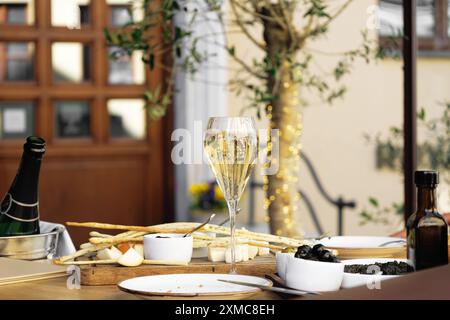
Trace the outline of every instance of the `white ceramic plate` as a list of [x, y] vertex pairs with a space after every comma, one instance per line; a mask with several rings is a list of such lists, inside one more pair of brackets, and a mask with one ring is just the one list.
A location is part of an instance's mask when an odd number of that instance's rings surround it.
[[[336, 236], [322, 239], [318, 242], [327, 247], [336, 248], [355, 248], [353, 249], [362, 248], [368, 249], [371, 248], [378, 248], [382, 244], [393, 241], [405, 240], [401, 238], [391, 237], [367, 236]], [[406, 244], [403, 242], [397, 242], [385, 246], [385, 248], [394, 247], [402, 247]]]
[[[377, 281], [383, 281], [395, 278], [402, 276], [403, 275], [371, 275], [348, 273], [344, 273], [344, 277], [341, 286], [343, 288], [350, 288], [367, 285], [375, 285]], [[373, 259], [354, 259], [346, 260], [342, 262], [345, 265], [352, 265], [356, 264], [365, 265], [369, 265], [377, 263], [384, 263], [392, 261], [405, 262], [409, 262], [405, 259], [401, 259], [379, 258], [375, 258]]]
[[220, 279], [247, 282], [262, 285], [271, 286], [272, 282], [266, 279], [252, 276], [223, 274], [172, 274], [168, 275], [159, 275], [139, 277], [126, 280], [117, 285], [122, 290], [130, 293], [151, 296], [175, 296], [184, 297], [207, 296], [226, 296], [242, 294], [247, 294], [259, 292], [259, 288], [250, 287], [225, 283], [217, 280]]

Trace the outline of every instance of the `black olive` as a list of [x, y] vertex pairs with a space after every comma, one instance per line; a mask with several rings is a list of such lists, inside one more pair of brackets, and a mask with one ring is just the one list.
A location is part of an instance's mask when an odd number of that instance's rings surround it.
[[332, 258], [333, 258], [332, 254], [328, 251], [325, 251], [321, 252], [318, 256], [320, 261], [327, 262], [331, 262]]
[[295, 257], [307, 260], [315, 261], [330, 262], [340, 262], [332, 253], [332, 252], [326, 249], [323, 245], [319, 244], [311, 248], [311, 247], [307, 245], [299, 246], [295, 254]]
[[312, 249], [312, 252], [316, 254], [321, 254], [321, 252], [327, 251], [325, 247], [321, 244], [319, 244], [315, 245]]
[[295, 252], [295, 257], [298, 258], [307, 259], [308, 254], [309, 255], [311, 251], [311, 247], [307, 245], [303, 245], [303, 246], [298, 247], [296, 254]]

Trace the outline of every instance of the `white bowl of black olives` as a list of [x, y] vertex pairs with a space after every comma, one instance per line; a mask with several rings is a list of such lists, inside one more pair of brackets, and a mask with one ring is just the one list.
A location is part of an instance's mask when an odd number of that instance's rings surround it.
[[286, 275], [286, 285], [291, 288], [299, 290], [318, 292], [334, 291], [339, 290], [344, 276], [344, 266], [331, 251], [326, 249], [323, 245], [319, 244], [312, 247], [306, 245], [300, 246], [294, 256], [287, 256]]
[[294, 252], [290, 253], [281, 252], [277, 252], [276, 255], [276, 263], [277, 273], [281, 279], [286, 280], [286, 272], [288, 257], [292, 257], [296, 254]]
[[383, 258], [373, 258], [371, 259], [353, 259], [344, 261], [344, 276], [342, 284], [342, 288], [351, 288], [365, 285], [371, 288], [381, 288], [381, 281], [392, 279], [415, 271], [410, 263], [405, 259]]

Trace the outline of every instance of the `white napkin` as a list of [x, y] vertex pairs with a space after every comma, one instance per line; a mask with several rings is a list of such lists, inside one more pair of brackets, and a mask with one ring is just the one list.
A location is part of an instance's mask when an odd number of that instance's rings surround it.
[[59, 235], [55, 257], [58, 257], [72, 254], [76, 251], [75, 247], [67, 230], [64, 225], [47, 222], [40, 221], [40, 233], [46, 233], [54, 231], [58, 229], [63, 230]]

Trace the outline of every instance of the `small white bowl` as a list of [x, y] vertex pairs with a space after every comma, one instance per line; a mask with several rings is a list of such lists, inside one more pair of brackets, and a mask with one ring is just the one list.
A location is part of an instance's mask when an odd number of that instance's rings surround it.
[[157, 260], [187, 262], [191, 261], [193, 249], [193, 240], [192, 236], [183, 237], [181, 234], [151, 234], [144, 236], [144, 257], [148, 260]]
[[[351, 288], [361, 286], [374, 286], [378, 282], [384, 281], [402, 276], [403, 275], [370, 275], [350, 273], [344, 273], [343, 281], [341, 287], [344, 288]], [[377, 263], [384, 263], [393, 261], [404, 262], [410, 264], [407, 259], [380, 258], [374, 258], [370, 259], [352, 259], [343, 261], [344, 266], [357, 264], [362, 265], [371, 265]]]
[[294, 257], [295, 253], [287, 253], [277, 252], [276, 255], [276, 264], [277, 272], [281, 279], [286, 280], [286, 275], [287, 261], [289, 256], [290, 256]]
[[287, 256], [286, 281], [286, 285], [291, 288], [299, 290], [318, 292], [336, 291], [340, 289], [344, 274], [344, 264], [342, 263], [323, 262], [307, 260], [299, 258], [295, 258], [294, 256]]

